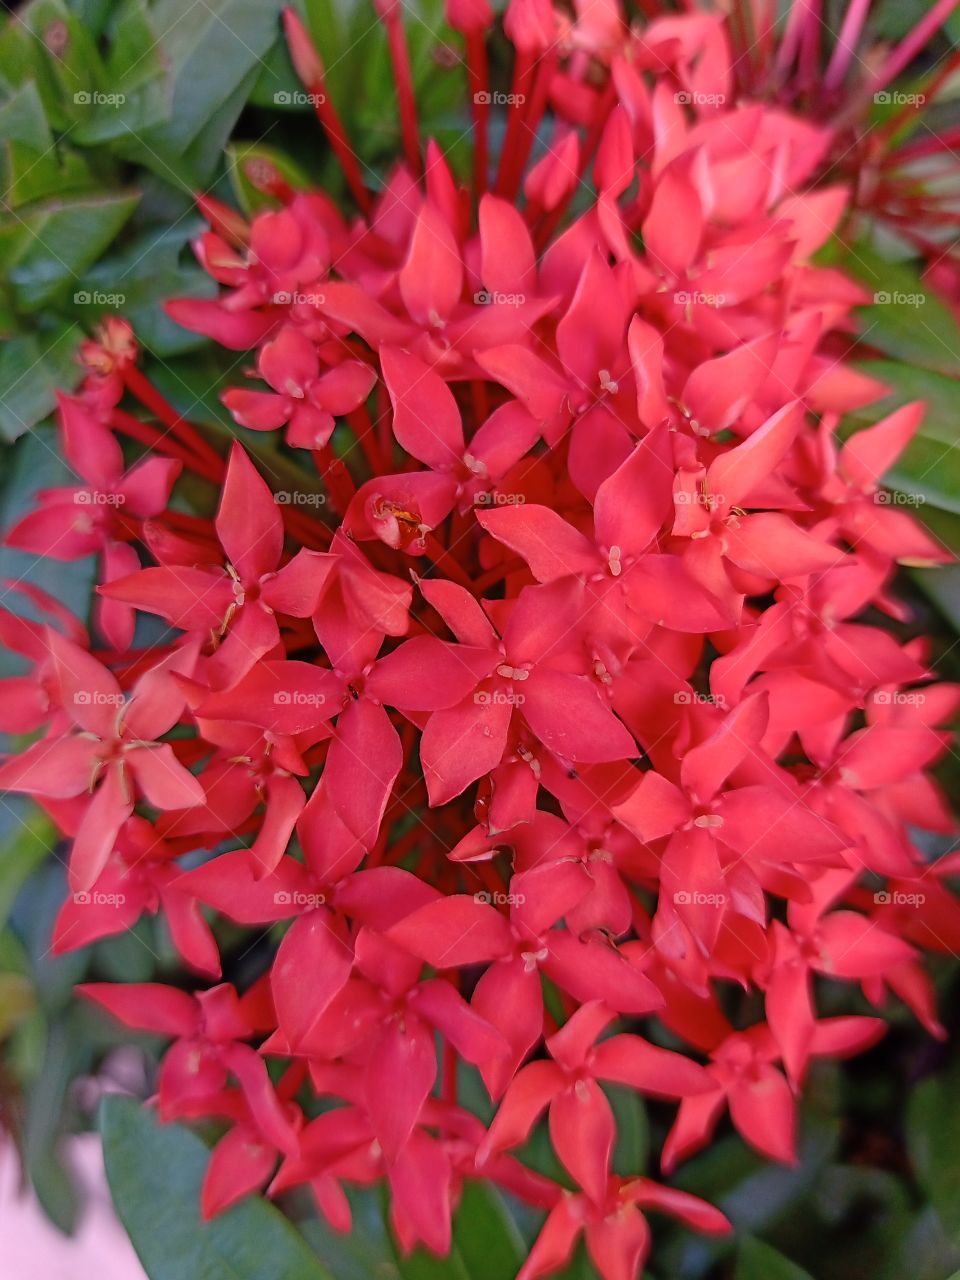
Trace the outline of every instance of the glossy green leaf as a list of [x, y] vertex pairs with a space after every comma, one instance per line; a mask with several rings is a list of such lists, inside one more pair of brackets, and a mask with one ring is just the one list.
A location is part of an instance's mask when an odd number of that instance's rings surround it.
[[858, 242], [843, 257], [839, 265], [860, 281], [873, 296], [873, 302], [859, 310], [862, 341], [894, 358], [940, 372], [953, 373], [960, 371], [960, 329], [952, 312], [938, 297], [925, 288], [916, 269], [911, 263], [890, 261], [864, 242]]
[[352, 1229], [346, 1233], [335, 1231], [311, 1204], [299, 1225], [305, 1237], [326, 1266], [338, 1280], [399, 1280], [400, 1276], [379, 1190], [375, 1188], [358, 1188], [346, 1186], [345, 1191], [351, 1207]]
[[74, 352], [82, 336], [79, 326], [72, 324], [62, 324], [50, 333], [22, 335], [0, 345], [0, 386], [4, 387], [0, 402], [0, 439], [12, 442], [51, 414], [55, 406], [55, 390], [59, 387], [70, 389], [77, 380], [80, 372], [74, 361]]
[[513, 1280], [525, 1256], [523, 1240], [498, 1191], [490, 1183], [475, 1181], [465, 1183], [453, 1226], [454, 1244], [472, 1280]]
[[5, 925], [16, 897], [21, 887], [37, 866], [52, 854], [57, 842], [57, 834], [52, 822], [43, 812], [34, 806], [29, 807], [23, 819], [13, 812], [7, 799], [5, 805], [13, 816], [12, 828], [0, 844], [0, 930]]
[[0, 1040], [4, 1039], [35, 1007], [35, 997], [31, 983], [23, 975], [12, 973], [0, 972]]
[[56, 296], [67, 293], [75, 279], [90, 267], [115, 238], [136, 207], [139, 197], [134, 193], [112, 193], [46, 201], [20, 213], [17, 231], [26, 230], [26, 238], [20, 240], [12, 262], [8, 263], [8, 274], [18, 306], [24, 310], [37, 310]]
[[111, 14], [110, 45], [98, 91], [93, 94], [70, 137], [71, 143], [89, 146], [124, 138], [169, 119], [172, 108], [173, 82], [163, 56], [158, 29], [152, 21], [144, 0], [127, 0]]
[[18, 88], [0, 108], [0, 141], [18, 143], [42, 153], [52, 146], [53, 138], [36, 85], [31, 81]]
[[108, 1181], [116, 1209], [150, 1280], [288, 1280], [333, 1280], [289, 1220], [279, 1210], [259, 1197], [248, 1198], [206, 1224], [199, 1219], [199, 1194], [210, 1151], [199, 1138], [179, 1125], [161, 1125], [150, 1111], [131, 1099], [114, 1096], [103, 1101], [100, 1123]]
[[153, 27], [159, 33], [162, 53], [172, 78], [173, 90], [169, 120], [153, 128], [145, 128], [118, 145], [123, 153], [173, 185], [188, 189], [209, 181], [219, 161], [224, 145], [271, 46], [280, 39], [281, 0], [207, 0], [185, 14], [180, 0], [158, 0], [149, 11]]
[[917, 434], [885, 478], [888, 486], [918, 497], [919, 516], [925, 517], [924, 507], [929, 505], [960, 515], [960, 424], [956, 411], [957, 383], [955, 379], [933, 371], [890, 360], [872, 360], [860, 363], [858, 367], [890, 388], [889, 394], [881, 400], [858, 411], [844, 425], [874, 423], [905, 403], [920, 400], [926, 404], [925, 415]]
[[937, 1212], [949, 1237], [956, 1242], [960, 1242], [960, 1161], [956, 1158], [960, 1145], [960, 1060], [955, 1059], [947, 1072], [924, 1080], [915, 1089], [910, 1100], [907, 1115], [907, 1138], [916, 1176]]
[[810, 1274], [785, 1257], [769, 1244], [750, 1236], [745, 1236], [741, 1240], [737, 1255], [735, 1280], [811, 1280]]
[[122, 314], [133, 326], [139, 341], [148, 353], [165, 359], [204, 345], [204, 338], [180, 327], [166, 316], [163, 305], [169, 298], [190, 297], [214, 297], [217, 292], [217, 285], [195, 262], [189, 240], [206, 226], [199, 217], [192, 215], [178, 218], [171, 226], [161, 225], [129, 239], [122, 250], [108, 254], [82, 277], [77, 291], [89, 295], [89, 302], [76, 310], [88, 328], [101, 313], [113, 311]]
[[446, 1258], [439, 1258], [420, 1247], [407, 1257], [395, 1246], [396, 1266], [403, 1280], [513, 1280], [526, 1254], [521, 1234], [496, 1189], [487, 1183], [469, 1181], [464, 1184], [460, 1202], [453, 1219], [451, 1251]]
[[102, 86], [104, 68], [96, 40], [80, 18], [59, 0], [34, 0], [21, 9], [21, 20], [34, 37], [35, 73], [50, 121], [57, 129], [70, 127], [81, 119], [88, 109], [88, 97]]
[[295, 190], [307, 189], [312, 185], [312, 177], [279, 149], [259, 144], [236, 143], [227, 147], [228, 165], [228, 174], [238, 202], [247, 214], [251, 215], [262, 209], [278, 207], [279, 201], [259, 189], [250, 179], [251, 172], [256, 173], [256, 167], [272, 169]]

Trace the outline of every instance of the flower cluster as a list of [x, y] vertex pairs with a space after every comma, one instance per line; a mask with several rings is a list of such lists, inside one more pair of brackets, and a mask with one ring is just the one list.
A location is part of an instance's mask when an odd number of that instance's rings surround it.
[[[323, 64], [295, 15], [286, 15], [291, 52], [360, 209], [347, 219], [324, 193], [274, 185], [275, 205], [249, 222], [208, 197], [197, 253], [222, 292], [169, 306], [179, 323], [257, 358], [223, 401], [238, 424], [271, 442], [223, 457], [144, 378], [130, 327], [116, 319], [84, 347], [85, 381], [59, 405], [63, 447], [79, 486], [46, 493], [6, 540], [42, 557], [101, 557], [93, 636], [52, 599], [29, 592], [42, 623], [0, 615], [0, 634], [30, 668], [4, 684], [0, 728], [37, 739], [0, 767], [0, 787], [35, 795], [71, 840], [70, 891], [56, 925], [55, 948], [71, 950], [160, 911], [196, 987], [93, 983], [81, 990], [129, 1025], [172, 1037], [157, 1083], [161, 1117], [213, 1118], [223, 1125], [202, 1192], [207, 1215], [254, 1189], [307, 1187], [334, 1228], [351, 1225], [345, 1188], [386, 1180], [399, 1243], [445, 1253], [463, 1180], [489, 1179], [548, 1214], [520, 1280], [558, 1270], [581, 1235], [604, 1280], [633, 1278], [650, 1249], [646, 1210], [666, 1212], [709, 1234], [729, 1229], [717, 1209], [644, 1173], [614, 1174], [615, 1118], [603, 1086], [612, 1082], [678, 1107], [661, 1157], [664, 1173], [707, 1143], [726, 1109], [745, 1141], [775, 1161], [795, 1160], [795, 1109], [811, 1059], [857, 1053], [883, 1034], [884, 1020], [855, 1010], [901, 1000], [934, 1035], [941, 1034], [923, 954], [960, 948], [960, 907], [946, 882], [957, 861], [926, 862], [910, 833], [952, 830], [952, 817], [928, 769], [946, 750], [959, 690], [933, 682], [926, 642], [893, 633], [910, 615], [890, 591], [896, 564], [945, 561], [941, 548], [880, 486], [922, 417], [912, 404], [844, 440], [840, 419], [885, 390], [842, 362], [843, 336], [862, 291], [812, 258], [845, 216], [849, 190], [819, 183], [831, 129], [738, 96], [722, 21], [707, 14], [662, 18], [631, 31], [613, 3], [557, 12], [547, 0], [510, 0], [504, 27], [517, 52], [501, 160], [490, 174], [485, 0], [449, 0], [448, 19], [465, 40], [477, 153], [472, 201], [432, 143], [421, 152], [399, 5], [385, 2], [406, 155], [373, 195], [325, 89]], [[273, 936], [268, 962], [242, 991], [222, 977], [218, 919]], [[517, 1154], [544, 1116], [566, 1186], [529, 1168]], [[475, 1068], [497, 1109], [489, 1127], [462, 1104], [463, 1063]], [[219, 501], [213, 518], [187, 513], [175, 487], [182, 470]], [[819, 1016], [821, 978], [850, 989], [844, 1012]], [[137, 618], [153, 642], [132, 649]]]

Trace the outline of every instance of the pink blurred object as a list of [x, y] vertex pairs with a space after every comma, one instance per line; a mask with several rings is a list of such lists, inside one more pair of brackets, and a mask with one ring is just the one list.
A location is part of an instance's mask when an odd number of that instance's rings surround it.
[[80, 1276], [96, 1276], [98, 1280], [146, 1280], [145, 1273], [114, 1212], [106, 1182], [100, 1141], [96, 1134], [88, 1133], [70, 1139], [67, 1156], [80, 1188], [83, 1206], [76, 1234], [68, 1238], [47, 1220], [33, 1192], [21, 1187], [19, 1165], [15, 1149], [10, 1142], [0, 1143], [0, 1255], [3, 1259], [2, 1272], [5, 1280], [76, 1280]]

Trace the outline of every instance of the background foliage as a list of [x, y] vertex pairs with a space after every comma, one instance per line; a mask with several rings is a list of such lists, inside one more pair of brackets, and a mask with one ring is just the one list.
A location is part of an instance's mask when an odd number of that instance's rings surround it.
[[[0, 526], [7, 527], [40, 488], [65, 482], [50, 420], [54, 387], [73, 383], [76, 345], [105, 312], [130, 318], [146, 351], [148, 373], [177, 407], [213, 436], [234, 430], [216, 396], [243, 361], [172, 325], [159, 306], [169, 296], [210, 296], [215, 286], [193, 261], [189, 242], [201, 227], [193, 193], [209, 192], [251, 213], [269, 203], [263, 176], [278, 171], [292, 187], [317, 183], [337, 197], [344, 187], [279, 40], [279, 0], [34, 0], [6, 19], [0, 37]], [[673, 1229], [658, 1233], [652, 1276], [735, 1280], [946, 1280], [960, 1276], [960, 1014], [957, 963], [943, 963], [937, 981], [950, 1044], [930, 1042], [906, 1015], [894, 1014], [890, 1036], [851, 1065], [818, 1064], [805, 1102], [801, 1165], [789, 1170], [762, 1162], [730, 1131], [682, 1170], [677, 1182], [717, 1203], [738, 1227], [737, 1244], [710, 1242]], [[24, 1169], [53, 1222], [69, 1232], [79, 1209], [60, 1153], [63, 1135], [98, 1123], [88, 1076], [103, 1068], [144, 1094], [158, 1045], [142, 1037], [143, 1079], [116, 1050], [121, 1033], [70, 995], [80, 979], [176, 980], [178, 960], [161, 926], [145, 918], [129, 934], [59, 959], [49, 954], [51, 923], [66, 886], [51, 824], [29, 804], [0, 797], [0, 1122], [20, 1148]], [[114, 1202], [152, 1280], [276, 1277], [280, 1280], [512, 1280], [536, 1220], [486, 1187], [470, 1186], [459, 1211], [450, 1259], [398, 1256], [375, 1194], [355, 1196], [356, 1231], [349, 1239], [332, 1234], [301, 1199], [285, 1202], [286, 1215], [260, 1199], [248, 1200], [206, 1228], [197, 1219], [197, 1193], [207, 1153], [202, 1138], [176, 1126], [161, 1128], [131, 1101], [109, 1097], [100, 1113]], [[930, 404], [925, 426], [889, 482], [925, 499], [920, 515], [960, 553], [960, 462], [957, 405], [960, 335], [954, 311], [928, 292], [904, 248], [862, 225], [829, 253], [873, 292], [915, 296], [918, 302], [864, 307], [854, 350], [860, 364], [892, 387], [891, 400], [922, 397]], [[373, 183], [398, 150], [398, 127], [384, 33], [366, 0], [310, 0], [303, 9], [326, 58], [330, 91]], [[463, 71], [439, 0], [405, 5], [423, 133], [435, 138], [464, 174], [469, 154]], [[960, 568], [916, 573], [905, 585], [937, 643], [945, 675], [959, 674]], [[645, 1170], [665, 1133], [667, 1115], [619, 1092], [617, 1171]], [[41, 564], [2, 548], [0, 580], [27, 579], [50, 590], [83, 617], [88, 613], [92, 566]], [[896, 38], [928, 8], [924, 0], [874, 5], [875, 34]], [[258, 946], [241, 954], [223, 921], [217, 927], [230, 981], [249, 982], [263, 963]], [[563, 1180], [546, 1147], [533, 1142], [523, 1158]], [[593, 1275], [581, 1254], [567, 1273], [572, 1280]], [[482, 1112], [482, 1091], [467, 1077], [462, 1083]], [[506, 51], [493, 49], [493, 68], [506, 73]], [[0, 676], [16, 670], [10, 657], [0, 657]]]

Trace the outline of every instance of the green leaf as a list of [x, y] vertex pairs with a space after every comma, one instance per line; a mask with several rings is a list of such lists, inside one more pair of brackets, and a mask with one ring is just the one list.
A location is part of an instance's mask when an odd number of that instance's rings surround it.
[[261, 1198], [248, 1198], [206, 1224], [199, 1217], [199, 1194], [210, 1152], [198, 1137], [178, 1125], [160, 1125], [154, 1115], [131, 1099], [114, 1096], [104, 1099], [100, 1120], [107, 1176], [115, 1207], [150, 1280], [292, 1280], [333, 1280], [290, 1222], [278, 1210]]
[[91, 191], [95, 185], [95, 180], [88, 166], [81, 157], [69, 151], [60, 155], [53, 147], [42, 152], [17, 141], [11, 140], [3, 144], [3, 167], [7, 174], [7, 201], [11, 209], [21, 210], [33, 202], [71, 194], [81, 194]]
[[337, 1232], [312, 1208], [300, 1224], [303, 1234], [338, 1280], [398, 1280], [400, 1273], [397, 1267], [379, 1193], [375, 1188], [356, 1188], [347, 1186], [345, 1190], [351, 1207], [352, 1227], [349, 1233]]
[[104, 65], [96, 37], [79, 16], [60, 0], [35, 0], [22, 9], [22, 20], [34, 38], [34, 74], [49, 120], [56, 131], [67, 133], [89, 118], [94, 96], [108, 91]]
[[770, 1245], [754, 1237], [744, 1236], [741, 1241], [737, 1256], [735, 1280], [811, 1280], [809, 1273], [786, 1258]]
[[29, 980], [20, 974], [0, 972], [0, 1040], [4, 1039], [35, 1007], [35, 999], [33, 989]]
[[960, 515], [960, 427], [956, 412], [957, 384], [955, 379], [933, 371], [894, 361], [874, 360], [860, 363], [858, 367], [891, 388], [891, 393], [882, 400], [858, 411], [853, 420], [863, 424], [874, 423], [908, 401], [921, 400], [926, 403], [926, 413], [916, 436], [885, 478], [887, 486], [919, 496], [921, 504], [917, 514], [924, 516], [924, 503]]
[[[310, 33], [327, 67], [327, 89], [371, 183], [387, 166], [400, 145], [400, 127], [386, 31], [383, 23], [371, 23], [368, 4], [361, 0], [308, 0], [305, 6]], [[402, 9], [422, 136], [435, 138], [448, 161], [461, 173], [468, 156], [465, 74], [460, 50], [462, 41], [446, 24], [443, 0], [409, 0]], [[337, 165], [332, 165], [324, 178], [324, 186], [342, 181]], [[301, 104], [303, 113], [313, 113], [310, 104]], [[282, 91], [290, 88], [286, 81], [276, 87]], [[449, 57], [452, 48], [459, 56]]]
[[217, 285], [193, 260], [189, 242], [205, 225], [201, 219], [191, 215], [176, 220], [172, 225], [155, 227], [129, 240], [122, 249], [101, 259], [79, 282], [79, 289], [89, 294], [93, 305], [83, 307], [82, 315], [88, 325], [106, 305], [96, 306], [97, 298], [107, 304], [116, 299], [114, 305], [132, 324], [140, 342], [149, 353], [164, 358], [195, 349], [204, 344], [204, 338], [180, 327], [166, 316], [162, 304], [173, 297], [216, 297]]
[[[935, 569], [919, 570], [911, 570], [910, 574], [929, 598], [936, 604], [958, 633], [960, 633], [960, 565], [947, 565]], [[951, 537], [940, 534], [941, 539], [956, 553], [960, 555], [960, 521], [955, 517], [950, 517], [957, 527]]]
[[22, 335], [0, 345], [0, 385], [4, 388], [0, 406], [0, 438], [9, 442], [30, 430], [52, 413], [55, 407], [55, 391], [58, 387], [69, 389], [76, 383], [80, 372], [72, 357], [83, 332], [74, 324], [62, 324], [50, 334]]
[[947, 1073], [925, 1079], [913, 1092], [907, 1111], [907, 1127], [908, 1147], [917, 1177], [940, 1217], [947, 1234], [955, 1242], [960, 1242], [960, 1163], [957, 1159], [957, 1151], [960, 1146], [960, 1060], [955, 1060]]
[[40, 810], [34, 806], [29, 809], [25, 821], [15, 815], [15, 827], [0, 846], [0, 930], [5, 925], [18, 892], [23, 884], [37, 866], [51, 854], [57, 842], [56, 830], [50, 819]]
[[469, 1181], [465, 1183], [453, 1226], [453, 1240], [471, 1280], [513, 1280], [525, 1256], [523, 1240], [498, 1191], [487, 1182]]
[[53, 145], [53, 139], [36, 84], [31, 81], [18, 88], [0, 108], [0, 140], [13, 141], [43, 152]]
[[265, 55], [280, 37], [279, 16], [283, 0], [206, 0], [185, 15], [181, 0], [158, 0], [150, 10], [152, 24], [160, 34], [161, 51], [173, 81], [172, 107], [168, 121], [130, 135], [118, 146], [127, 155], [173, 184], [187, 189], [209, 181], [217, 165], [225, 142], [262, 67]]
[[641, 1096], [634, 1090], [616, 1086], [607, 1086], [605, 1090], [615, 1115], [617, 1136], [613, 1159], [613, 1171], [623, 1177], [635, 1176], [645, 1171], [649, 1147], [649, 1130], [646, 1111]]
[[139, 197], [133, 193], [113, 193], [100, 196], [88, 196], [43, 202], [20, 214], [17, 232], [26, 231], [26, 237], [19, 236], [7, 270], [19, 308], [25, 310], [37, 310], [57, 295], [65, 292], [72, 281], [91, 266], [111, 243], [136, 207]]
[[150, 18], [144, 0], [126, 0], [112, 17], [111, 41], [99, 93], [91, 94], [84, 113], [70, 137], [72, 144], [95, 145], [123, 138], [170, 118], [172, 107], [173, 83], [162, 54], [158, 32]]
[[251, 182], [248, 175], [254, 166], [268, 167], [274, 170], [296, 191], [310, 188], [312, 181], [311, 177], [293, 161], [277, 149], [260, 144], [234, 143], [227, 147], [229, 177], [237, 199], [245, 213], [252, 215], [265, 208], [275, 208], [279, 204], [278, 200], [261, 191]]
[[447, 1258], [439, 1258], [420, 1247], [405, 1257], [394, 1242], [396, 1265], [403, 1280], [513, 1280], [526, 1254], [521, 1235], [497, 1191], [488, 1184], [470, 1181], [464, 1184], [461, 1200], [453, 1221], [451, 1250]]
[[954, 373], [960, 371], [960, 329], [952, 312], [941, 300], [925, 288], [915, 267], [910, 263], [890, 261], [864, 242], [859, 242], [848, 251], [838, 264], [863, 283], [873, 295], [873, 304], [859, 310], [863, 341], [895, 358], [936, 371]]

